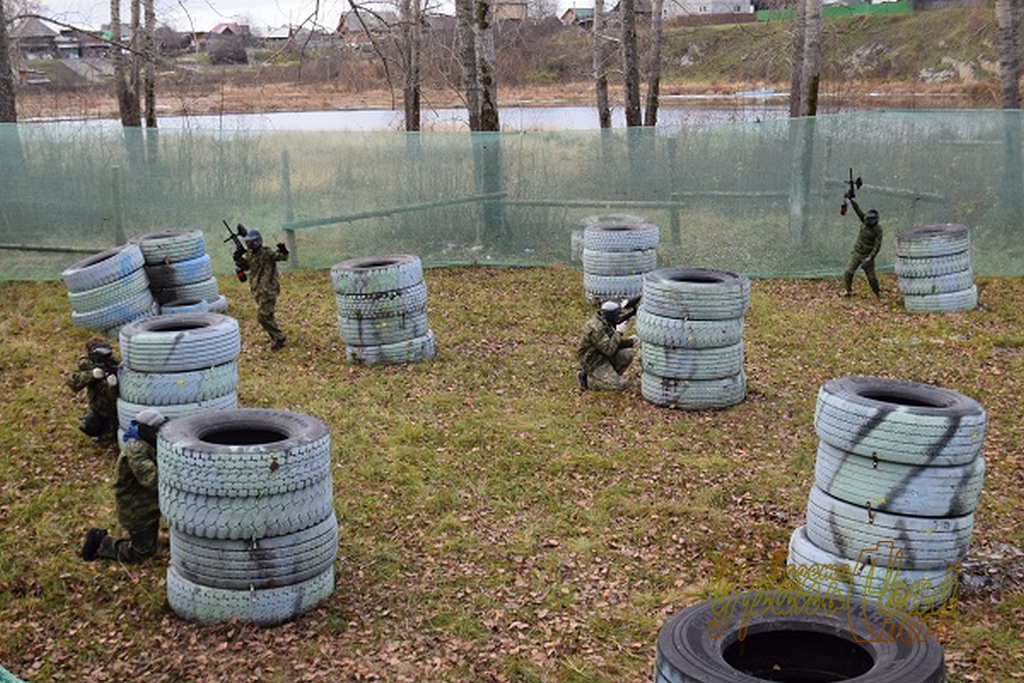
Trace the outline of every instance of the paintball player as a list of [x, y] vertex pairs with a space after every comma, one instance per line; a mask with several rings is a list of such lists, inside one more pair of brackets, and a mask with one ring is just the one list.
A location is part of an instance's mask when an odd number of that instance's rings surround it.
[[635, 355], [633, 349], [637, 340], [633, 336], [625, 337], [617, 327], [634, 315], [640, 297], [626, 301], [624, 306], [615, 301], [606, 301], [591, 319], [587, 321], [582, 330], [577, 352], [578, 363], [577, 380], [581, 389], [606, 390], [624, 390], [628, 384], [622, 375], [632, 362]]
[[874, 266], [874, 260], [881, 247], [883, 238], [883, 232], [879, 222], [879, 215], [877, 210], [873, 209], [863, 212], [856, 200], [848, 191], [846, 198], [850, 203], [861, 222], [861, 226], [846, 269], [844, 273], [844, 291], [842, 296], [851, 296], [853, 277], [858, 268], [863, 269], [872, 290], [876, 297], [880, 297], [880, 289]]
[[271, 350], [275, 351], [284, 347], [287, 339], [275, 320], [276, 301], [281, 291], [277, 271], [277, 262], [287, 260], [289, 253], [284, 243], [277, 243], [275, 252], [263, 247], [262, 237], [258, 230], [253, 229], [247, 231], [244, 238], [247, 249], [237, 249], [234, 254], [234, 260], [239, 271], [247, 271], [251, 291], [257, 303], [257, 320], [271, 338]]
[[78, 358], [77, 369], [66, 378], [66, 385], [76, 394], [85, 388], [88, 401], [88, 410], [80, 420], [79, 429], [100, 444], [111, 444], [116, 442], [118, 424], [117, 401], [119, 395], [117, 369], [120, 361], [116, 357], [109, 342], [98, 338], [92, 338], [86, 345], [86, 354]]
[[124, 435], [122, 449], [117, 461], [117, 479], [114, 485], [118, 522], [129, 534], [128, 538], [115, 539], [104, 529], [93, 527], [87, 533], [80, 554], [87, 562], [97, 558], [112, 559], [127, 563], [137, 563], [152, 555], [157, 549], [160, 515], [157, 485], [158, 481], [156, 447], [157, 432], [167, 420], [157, 409], [147, 408], [140, 411], [131, 422]]

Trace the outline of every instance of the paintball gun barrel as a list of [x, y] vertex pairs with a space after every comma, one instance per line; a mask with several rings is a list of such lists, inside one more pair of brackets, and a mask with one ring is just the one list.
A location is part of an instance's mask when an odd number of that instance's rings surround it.
[[860, 176], [854, 178], [852, 166], [849, 171], [848, 189], [845, 194], [840, 209], [840, 215], [846, 215], [848, 208], [848, 204], [847, 200], [855, 198], [857, 189], [861, 188], [863, 184]]
[[237, 232], [234, 233], [226, 221], [222, 219], [229, 236], [223, 242], [233, 241], [236, 247], [235, 255], [236, 257], [236, 275], [240, 282], [246, 282], [247, 280], [245, 269], [237, 264], [237, 258], [240, 254], [245, 252], [245, 247], [240, 238], [244, 238], [247, 234], [246, 228], [240, 223], [236, 227]]

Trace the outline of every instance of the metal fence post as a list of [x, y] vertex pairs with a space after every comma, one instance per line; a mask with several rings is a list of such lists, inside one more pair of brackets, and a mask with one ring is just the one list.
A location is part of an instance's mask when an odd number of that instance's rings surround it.
[[124, 223], [124, 215], [122, 185], [122, 175], [120, 166], [116, 165], [112, 167], [112, 182], [113, 218], [115, 233], [115, 245], [120, 245], [126, 243], [126, 239]]
[[[286, 225], [294, 221], [294, 217], [290, 180], [290, 165], [288, 152], [286, 150], [281, 153], [281, 176], [282, 188], [284, 196], [285, 220]], [[289, 252], [289, 263], [293, 269], [298, 269], [297, 244], [294, 229], [285, 228], [286, 242]]]

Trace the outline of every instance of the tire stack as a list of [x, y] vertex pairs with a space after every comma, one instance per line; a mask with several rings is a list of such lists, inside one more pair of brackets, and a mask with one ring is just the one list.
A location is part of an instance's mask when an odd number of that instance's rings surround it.
[[169, 420], [196, 413], [237, 408], [238, 374], [237, 358], [241, 347], [239, 324], [234, 318], [215, 313], [183, 313], [172, 316], [157, 316], [134, 322], [121, 328], [119, 337], [122, 360], [118, 375], [119, 396], [117, 406], [120, 430], [126, 430], [131, 420], [144, 408], [156, 408]]
[[338, 330], [345, 347], [346, 361], [356, 364], [397, 364], [431, 359], [435, 353], [434, 336], [427, 323], [427, 293], [421, 262], [418, 256], [398, 254], [349, 259], [332, 267], [331, 276], [338, 309]]
[[224, 312], [227, 307], [227, 300], [219, 291], [218, 283], [212, 272], [211, 260], [206, 251], [204, 234], [198, 229], [153, 232], [136, 237], [130, 241], [140, 247], [145, 260], [145, 267], [153, 299], [160, 305], [162, 314], [182, 312]]
[[904, 297], [904, 307], [909, 312], [951, 312], [971, 310], [977, 307], [977, 289], [974, 283], [970, 254], [970, 236], [967, 226], [956, 224], [936, 224], [908, 228], [898, 233], [895, 246], [896, 256], [894, 267], [898, 277], [898, 286]]
[[659, 406], [691, 410], [723, 408], [742, 402], [746, 394], [743, 343], [744, 319], [749, 306], [751, 286], [747, 276], [729, 272], [699, 268], [668, 268], [651, 271], [644, 276], [643, 294], [637, 314], [636, 331], [641, 343], [641, 392], [645, 399]]
[[[789, 565], [848, 566], [851, 595], [907, 601], [911, 609], [918, 611], [940, 606], [955, 595], [959, 564], [969, 549], [975, 510], [981, 491], [985, 467], [981, 449], [986, 429], [986, 410], [973, 399], [947, 389], [914, 382], [871, 377], [848, 377], [827, 381], [818, 393], [814, 426], [819, 437], [814, 480], [807, 507], [806, 524], [793, 531], [789, 544]], [[804, 587], [826, 592], [837, 589], [808, 577]]]
[[595, 216], [585, 225], [582, 258], [585, 297], [592, 303], [599, 305], [610, 300], [629, 299], [641, 294], [644, 286], [643, 275], [657, 267], [657, 248], [659, 241], [659, 230], [657, 226], [637, 217], [625, 216]]
[[72, 319], [76, 325], [116, 338], [120, 327], [130, 322], [155, 314], [157, 310], [150, 289], [143, 254], [137, 245], [127, 244], [100, 252], [77, 262], [63, 271], [61, 277], [68, 290], [68, 296], [72, 309]]
[[282, 623], [315, 606], [334, 591], [334, 563], [338, 547], [338, 523], [333, 507], [330, 434], [324, 422], [302, 413], [270, 409], [238, 409], [190, 416], [170, 422], [159, 431], [157, 449], [160, 509], [170, 529], [170, 561], [167, 572], [168, 603], [179, 617], [205, 625], [233, 620], [267, 626]]

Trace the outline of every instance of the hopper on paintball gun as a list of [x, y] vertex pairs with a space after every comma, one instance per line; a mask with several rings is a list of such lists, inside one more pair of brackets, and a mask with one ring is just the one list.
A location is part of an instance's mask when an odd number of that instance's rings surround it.
[[863, 184], [861, 176], [854, 178], [852, 166], [849, 171], [848, 189], [845, 194], [840, 209], [840, 215], [846, 215], [848, 208], [848, 204], [847, 200], [855, 198], [856, 194], [856, 190], [861, 188]]
[[241, 240], [247, 235], [247, 230], [241, 223], [237, 224], [236, 231], [234, 233], [226, 221], [222, 219], [229, 236], [223, 242], [233, 241], [236, 247], [235, 255], [236, 265], [236, 276], [240, 282], [247, 282], [247, 276], [244, 267], [238, 264], [238, 257], [245, 252], [245, 247]]

